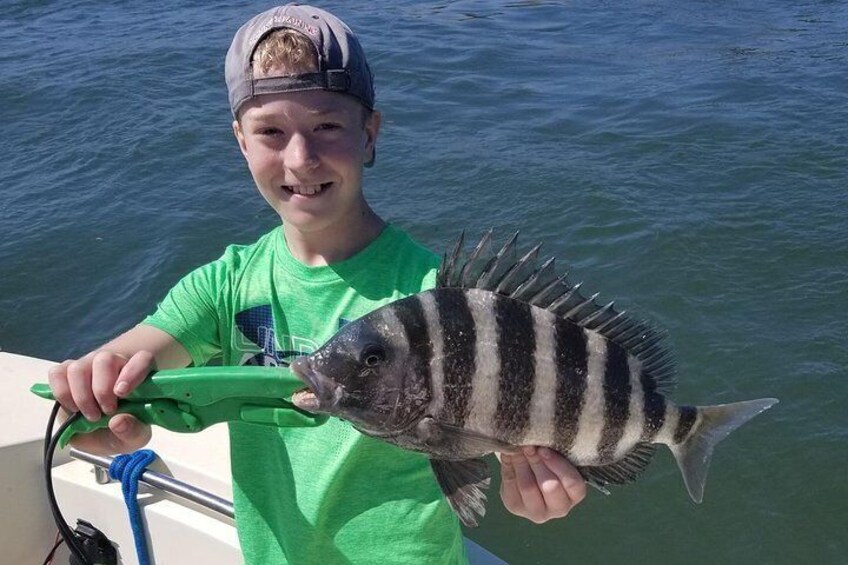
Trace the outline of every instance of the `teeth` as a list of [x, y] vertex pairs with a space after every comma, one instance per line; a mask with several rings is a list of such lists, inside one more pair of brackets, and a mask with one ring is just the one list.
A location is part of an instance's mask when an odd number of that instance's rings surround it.
[[317, 185], [287, 185], [285, 188], [292, 192], [296, 194], [305, 195], [313, 195], [319, 193], [324, 189], [324, 185], [321, 184]]

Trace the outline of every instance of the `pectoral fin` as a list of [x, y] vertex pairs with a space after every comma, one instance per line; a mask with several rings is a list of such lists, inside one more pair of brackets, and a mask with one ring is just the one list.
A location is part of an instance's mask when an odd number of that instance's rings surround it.
[[422, 443], [431, 449], [431, 453], [439, 454], [443, 457], [458, 458], [466, 457], [470, 458], [494, 452], [501, 452], [510, 453], [515, 452], [517, 448], [500, 440], [455, 426], [439, 422], [429, 416], [419, 422], [417, 426], [417, 433]]
[[485, 516], [487, 496], [484, 491], [490, 486], [491, 478], [488, 464], [481, 458], [453, 461], [437, 459], [431, 459], [431, 464], [437, 480], [451, 507], [465, 526], [470, 527], [477, 527], [477, 514], [481, 517]]

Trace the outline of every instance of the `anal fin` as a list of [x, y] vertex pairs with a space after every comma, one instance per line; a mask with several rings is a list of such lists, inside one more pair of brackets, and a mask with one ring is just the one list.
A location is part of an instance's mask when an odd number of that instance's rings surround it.
[[629, 454], [619, 461], [610, 464], [598, 466], [582, 466], [576, 467], [588, 484], [609, 495], [605, 487], [609, 484], [625, 484], [635, 481], [641, 474], [650, 462], [656, 452], [656, 446], [649, 443], [640, 443]]
[[490, 487], [491, 477], [487, 462], [481, 458], [454, 461], [439, 459], [431, 459], [431, 464], [438, 483], [446, 497], [449, 504], [464, 525], [468, 527], [477, 527], [477, 515], [484, 517], [486, 510], [485, 504], [487, 497], [484, 491]]

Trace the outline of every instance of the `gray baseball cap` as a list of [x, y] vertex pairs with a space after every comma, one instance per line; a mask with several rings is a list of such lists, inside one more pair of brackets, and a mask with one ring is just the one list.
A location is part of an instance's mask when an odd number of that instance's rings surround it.
[[[237, 31], [226, 56], [225, 73], [231, 109], [235, 117], [242, 104], [256, 96], [264, 94], [311, 90], [323, 90], [339, 92], [353, 96], [369, 109], [373, 109], [375, 99], [372, 75], [363, 50], [350, 28], [335, 16], [323, 10], [307, 5], [289, 4], [270, 9], [252, 18]], [[295, 75], [254, 79], [251, 59], [258, 44], [272, 31], [286, 28], [299, 31], [312, 41], [318, 54], [318, 72]]]

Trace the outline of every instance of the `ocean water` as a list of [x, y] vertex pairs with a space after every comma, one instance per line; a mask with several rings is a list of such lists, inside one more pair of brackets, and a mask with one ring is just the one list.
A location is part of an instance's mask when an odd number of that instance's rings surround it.
[[[538, 241], [591, 290], [667, 330], [679, 364], [678, 401], [703, 405], [774, 395], [781, 403], [741, 429], [717, 449], [702, 506], [690, 502], [670, 453], [662, 449], [638, 484], [618, 488], [608, 497], [593, 491], [568, 518], [537, 526], [504, 512], [495, 488], [483, 526], [467, 534], [511, 563], [847, 563], [848, 370], [848, 4], [837, 2], [636, 2], [461, 1], [437, 2], [324, 2], [359, 33], [376, 76], [379, 106], [385, 115], [376, 167], [366, 172], [366, 194], [379, 213], [439, 251], [463, 229], [476, 236], [492, 225], [503, 235], [518, 229], [526, 246]], [[3, 1], [0, 13], [0, 349], [57, 360], [80, 355], [140, 320], [185, 272], [218, 256], [228, 243], [252, 241], [278, 220], [257, 194], [232, 136], [223, 75], [223, 58], [235, 28], [266, 5], [253, 2]]]

